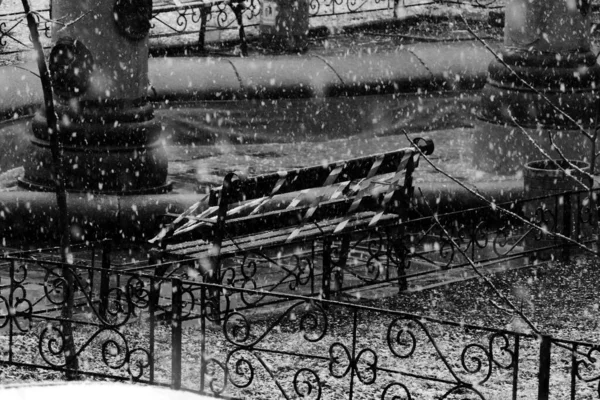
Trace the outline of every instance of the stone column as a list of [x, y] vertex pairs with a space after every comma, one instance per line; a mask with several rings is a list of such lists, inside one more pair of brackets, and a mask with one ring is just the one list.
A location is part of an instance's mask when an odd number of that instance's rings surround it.
[[[590, 48], [590, 5], [588, 0], [512, 0], [507, 6], [503, 49], [499, 53], [504, 63], [496, 60], [489, 65], [489, 80], [482, 93], [481, 123], [475, 131], [474, 144], [475, 161], [479, 168], [492, 172], [511, 173], [521, 169], [526, 161], [542, 159], [543, 155], [526, 138], [516, 124], [524, 127], [540, 146], [557, 159], [559, 154], [550, 145], [549, 134], [569, 158], [589, 161], [590, 141], [585, 138], [577, 128], [578, 123], [589, 130], [593, 128], [600, 80], [600, 69]], [[558, 107], [571, 117], [576, 123], [555, 110], [553, 106]], [[534, 90], [524, 84], [522, 80], [533, 86]]]
[[[148, 41], [152, 4], [152, 0], [53, 0], [53, 20], [52, 35], [53, 45], [48, 62], [52, 77], [56, 108], [60, 123], [60, 134], [64, 147], [67, 187], [68, 191], [114, 194], [131, 194], [164, 192], [168, 190], [166, 150], [160, 140], [161, 127], [154, 119], [152, 106], [146, 99], [148, 84]], [[31, 158], [25, 166], [25, 176], [20, 184], [39, 190], [53, 190], [52, 162], [49, 144], [49, 135], [45, 117], [40, 113], [35, 116], [32, 125], [33, 134]]]

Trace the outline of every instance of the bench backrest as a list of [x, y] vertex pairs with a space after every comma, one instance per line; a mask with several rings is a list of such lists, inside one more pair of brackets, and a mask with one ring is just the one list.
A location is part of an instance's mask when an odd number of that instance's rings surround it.
[[[209, 208], [198, 215], [185, 215], [176, 220], [172, 236], [166, 239], [170, 242], [206, 240], [220, 245], [226, 231], [229, 236], [238, 236], [354, 214], [365, 210], [396, 213], [409, 209], [413, 193], [412, 174], [418, 163], [419, 153], [431, 154], [434, 148], [432, 140], [418, 139], [413, 143], [420, 149], [410, 148], [316, 166], [247, 178], [237, 173], [229, 173], [225, 178], [222, 186], [210, 191]], [[394, 174], [389, 180], [382, 182], [375, 180], [383, 174]], [[379, 186], [381, 190], [374, 190], [373, 186]]]
[[[232, 197], [226, 203], [231, 203], [278, 195], [310, 189], [330, 186], [342, 182], [352, 182], [394, 172], [402, 172], [406, 177], [410, 177], [416, 165], [413, 159], [416, 152], [412, 147], [399, 150], [347, 160], [338, 161], [323, 165], [262, 175], [250, 178], [244, 177], [236, 173], [238, 179], [230, 182], [231, 187], [229, 192]], [[211, 191], [209, 205], [214, 206], [218, 205], [220, 195], [222, 190], [222, 186]], [[425, 154], [432, 150], [433, 143], [430, 141], [422, 145]]]

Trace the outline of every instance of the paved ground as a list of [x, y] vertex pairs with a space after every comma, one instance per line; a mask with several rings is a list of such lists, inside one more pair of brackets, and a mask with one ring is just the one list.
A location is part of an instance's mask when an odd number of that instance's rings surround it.
[[[427, 97], [415, 95], [401, 96], [365, 96], [353, 99], [341, 98], [330, 98], [326, 107], [323, 100], [290, 100], [274, 102], [264, 111], [246, 114], [244, 118], [226, 118], [220, 123], [218, 115], [225, 115], [240, 106], [240, 102], [199, 103], [196, 108], [170, 111], [157, 110], [157, 116], [165, 126], [169, 157], [169, 174], [175, 185], [175, 191], [183, 193], [192, 192], [206, 186], [219, 184], [226, 171], [237, 170], [257, 174], [312, 165], [386, 151], [407, 146], [408, 142], [401, 130], [406, 129], [412, 137], [426, 136], [433, 139], [437, 147], [431, 159], [440, 167], [462, 181], [473, 183], [513, 180], [515, 176], [505, 176], [487, 172], [475, 166], [471, 140], [476, 120], [472, 113], [478, 101], [477, 93], [454, 93], [443, 96]], [[8, 151], [0, 162], [0, 184], [11, 187], [16, 177], [21, 174], [22, 159], [27, 153], [29, 121], [2, 126], [0, 132]], [[448, 180], [423, 161], [416, 176], [416, 182], [444, 182]], [[207, 116], [216, 116], [215, 120], [207, 121]]]
[[[293, 115], [305, 117], [277, 121], [277, 116], [290, 109], [285, 107], [288, 103], [276, 105], [268, 111], [276, 116], [272, 119], [262, 113], [252, 114], [254, 118], [266, 120], [265, 126], [253, 123], [236, 125], [237, 139], [247, 143], [237, 143], [227, 140], [200, 146], [190, 145], [190, 139], [174, 133], [168, 137], [169, 143], [170, 175], [176, 184], [176, 190], [189, 191], [198, 185], [219, 184], [226, 171], [233, 169], [255, 174], [294, 168], [381, 152], [407, 146], [409, 142], [401, 130], [406, 129], [412, 137], [425, 136], [433, 139], [436, 147], [432, 160], [442, 168], [461, 180], [473, 183], [506, 180], [516, 178], [485, 172], [475, 167], [471, 139], [475, 119], [472, 113], [478, 100], [477, 93], [463, 93], [429, 98], [414, 96], [367, 96], [357, 99], [327, 99], [336, 105], [349, 107], [349, 111], [354, 113], [353, 117], [344, 112], [319, 118], [318, 113], [321, 107], [313, 101], [299, 100], [292, 104], [302, 110], [309, 107], [313, 112], [303, 112]], [[448, 180], [423, 161], [418, 172], [416, 182], [444, 182]], [[166, 122], [167, 132], [174, 126], [180, 126], [182, 115], [159, 112], [158, 116]], [[212, 127], [203, 120], [193, 124], [198, 129], [207, 131]], [[203, 119], [206, 112], [195, 110]], [[322, 129], [322, 125], [327, 125], [331, 129]], [[270, 137], [276, 143], [268, 143]], [[214, 137], [207, 135], [207, 141]]]

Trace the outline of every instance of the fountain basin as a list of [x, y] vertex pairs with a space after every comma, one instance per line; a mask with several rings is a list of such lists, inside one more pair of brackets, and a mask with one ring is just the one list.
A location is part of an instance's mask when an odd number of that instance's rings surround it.
[[[182, 152], [201, 149], [210, 152], [212, 148], [200, 145], [209, 144], [223, 154], [236, 154], [222, 149], [254, 141], [254, 149], [269, 141], [276, 154], [282, 142], [290, 142], [289, 130], [278, 123], [287, 117], [274, 121], [269, 117], [267, 126], [276, 136], [268, 138], [262, 128], [243, 135], [227, 133], [228, 126], [203, 123], [198, 129], [199, 121], [218, 108], [222, 112], [237, 112], [243, 107], [249, 114], [262, 107], [275, 115], [283, 108], [292, 114], [313, 116], [321, 108], [326, 126], [317, 132], [299, 130], [292, 136], [307, 148], [318, 148], [317, 140], [328, 140], [335, 150], [328, 153], [328, 157], [343, 159], [354, 155], [339, 149], [347, 143], [346, 137], [356, 137], [355, 148], [365, 151], [365, 143], [372, 144], [375, 153], [390, 148], [385, 146], [405, 147], [407, 143], [399, 128], [408, 126], [412, 132], [435, 129], [435, 121], [428, 119], [428, 111], [445, 102], [457, 104], [469, 114], [471, 100], [460, 100], [460, 90], [477, 90], [483, 86], [491, 55], [481, 46], [465, 42], [445, 45], [424, 44], [407, 47], [391, 53], [342, 57], [311, 55], [300, 57], [265, 57], [250, 59], [165, 58], [150, 60], [149, 66], [151, 86], [148, 96], [155, 106], [157, 119], [165, 122], [164, 109], [185, 115], [177, 120], [199, 130], [200, 142], [197, 134], [173, 136], [169, 131], [163, 134], [167, 147]], [[106, 234], [129, 240], [145, 240], [157, 230], [157, 216], [166, 212], [179, 212], [200, 199], [194, 179], [190, 179], [181, 191], [176, 184], [174, 193], [161, 195], [125, 196], [69, 194], [69, 205], [76, 239], [98, 238]], [[47, 235], [52, 227], [40, 231], [39, 227], [55, 221], [54, 194], [19, 191], [1, 193], [0, 199], [4, 212], [1, 233], [8, 240], [30, 237], [32, 229], [36, 235]], [[29, 115], [41, 99], [39, 84], [35, 77], [15, 67], [5, 67], [0, 75], [0, 85], [16, 95], [0, 98], [0, 112], [7, 118], [3, 124], [12, 131], [11, 147], [25, 139], [19, 134], [29, 130], [11, 120]], [[450, 204], [466, 207], [478, 202], [454, 184], [439, 179], [435, 182], [420, 181], [419, 185], [425, 188], [425, 197], [449, 199]], [[521, 191], [523, 185], [506, 179], [502, 184], [488, 185], [488, 189], [496, 194], [497, 201]], [[356, 119], [359, 114], [354, 106], [360, 103], [367, 108], [362, 117], [363, 134], [358, 133]], [[200, 102], [204, 112], [187, 114], [186, 102]], [[389, 120], [389, 109], [398, 110], [403, 107], [403, 118]], [[171, 156], [170, 175], [177, 175], [180, 163]], [[294, 101], [310, 103], [311, 108], [295, 107]], [[225, 165], [229, 168], [247, 164], [245, 155], [236, 165]], [[208, 184], [218, 184], [218, 173], [210, 177]], [[376, 137], [396, 139], [377, 142]], [[446, 91], [457, 95], [444, 98]], [[9, 168], [4, 158], [2, 168]], [[430, 101], [425, 106], [419, 99]], [[266, 165], [274, 170], [279, 168], [274, 165]], [[393, 104], [404, 101], [404, 106]], [[454, 140], [451, 133], [447, 141]], [[309, 165], [298, 159], [303, 166]], [[221, 130], [215, 133], [215, 126]]]

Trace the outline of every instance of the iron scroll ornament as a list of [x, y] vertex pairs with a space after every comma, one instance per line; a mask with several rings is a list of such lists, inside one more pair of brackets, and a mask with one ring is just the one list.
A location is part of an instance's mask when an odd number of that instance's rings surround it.
[[64, 37], [59, 39], [50, 52], [49, 65], [54, 92], [60, 96], [69, 98], [78, 97], [84, 94], [89, 87], [90, 78], [94, 68], [94, 60], [92, 54], [89, 50], [81, 41], [68, 37]]
[[152, 17], [152, 0], [116, 0], [113, 10], [114, 19], [117, 27], [123, 36], [133, 41], [138, 41], [144, 39], [149, 33], [151, 26], [150, 21]]

